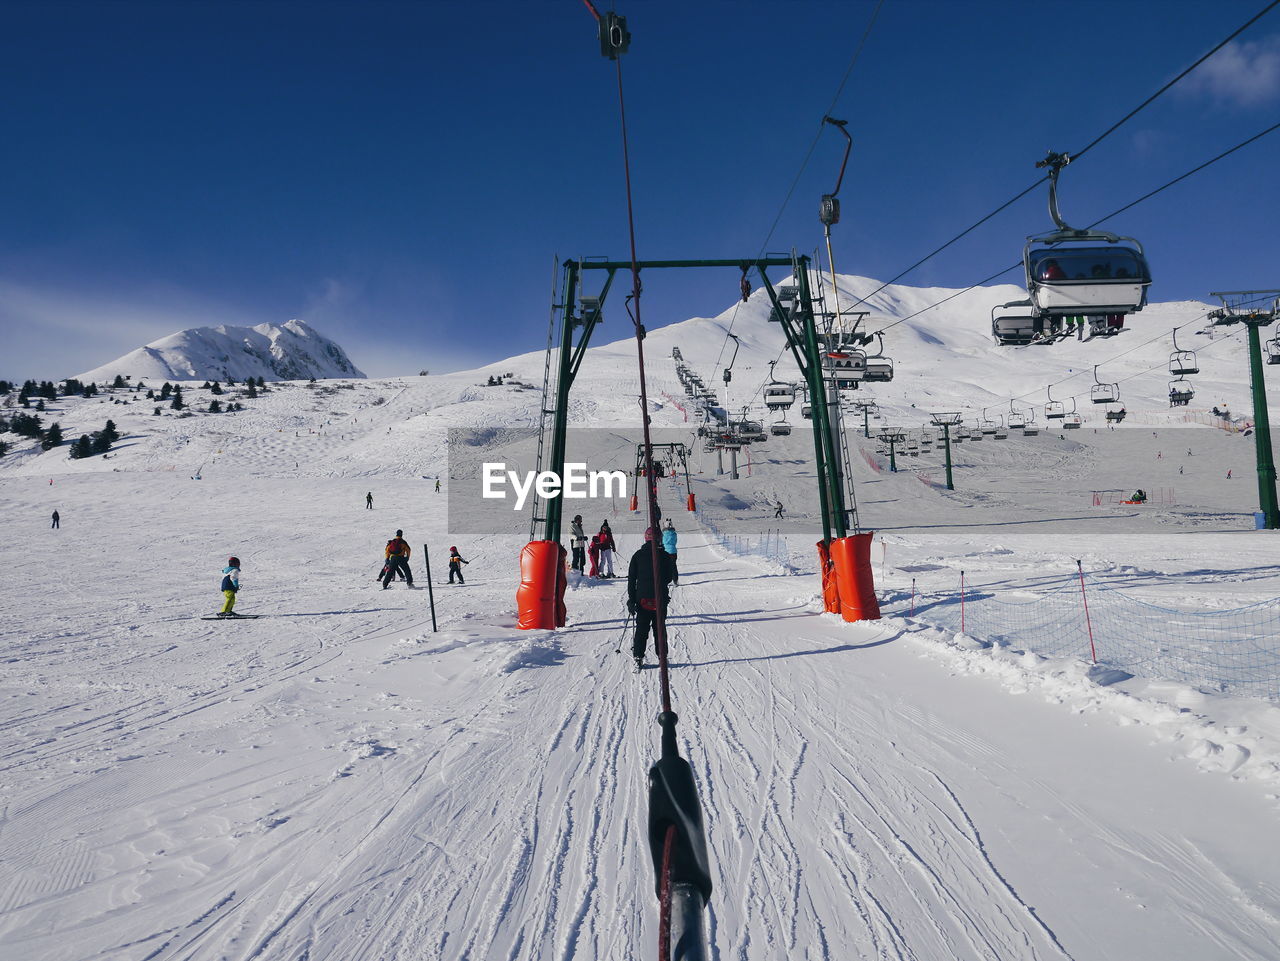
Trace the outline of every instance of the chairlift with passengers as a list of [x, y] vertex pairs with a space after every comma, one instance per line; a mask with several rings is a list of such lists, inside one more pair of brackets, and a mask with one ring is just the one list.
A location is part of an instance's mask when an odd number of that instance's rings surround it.
[[1147, 289], [1151, 282], [1149, 267], [1141, 245], [1136, 239], [1102, 231], [1073, 229], [1063, 220], [1058, 209], [1057, 186], [1060, 170], [1072, 160], [1069, 155], [1051, 152], [1035, 166], [1049, 168], [1049, 211], [1058, 229], [1049, 233], [1027, 237], [1023, 257], [1028, 292], [1038, 317], [1094, 317], [1134, 313], [1145, 307]]
[[769, 410], [784, 411], [790, 408], [795, 400], [795, 387], [791, 384], [774, 379], [774, 368], [777, 361], [770, 361], [770, 381], [765, 387], [763, 393], [764, 404]]
[[1103, 383], [1099, 381], [1097, 374], [1098, 365], [1094, 365], [1094, 372], [1095, 382], [1090, 391], [1090, 401], [1095, 404], [1108, 404], [1118, 402], [1120, 395], [1118, 383]]
[[1171, 382], [1169, 386], [1169, 399], [1170, 407], [1183, 407], [1188, 405], [1195, 394], [1194, 388], [1189, 381], [1180, 378]]
[[1123, 405], [1117, 408], [1110, 408], [1105, 412], [1106, 420], [1110, 423], [1118, 423], [1123, 421], [1127, 414], [1127, 412]]
[[1024, 436], [1036, 436], [1039, 432], [1039, 427], [1036, 422], [1034, 409], [1030, 409], [1025, 412], [1025, 417], [1024, 422], [1021, 428]]
[[1191, 350], [1179, 350], [1176, 339], [1177, 327], [1172, 331], [1174, 350], [1169, 359], [1169, 373], [1178, 378], [1199, 373], [1198, 361], [1195, 352]]
[[1046, 387], [1046, 391], [1048, 400], [1043, 411], [1047, 420], [1063, 419], [1065, 415], [1065, 405], [1061, 402], [1053, 400], [1051, 396], [1051, 385]]

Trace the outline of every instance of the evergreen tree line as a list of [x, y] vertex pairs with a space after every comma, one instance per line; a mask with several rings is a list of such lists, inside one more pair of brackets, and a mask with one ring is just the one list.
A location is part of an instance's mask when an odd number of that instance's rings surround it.
[[103, 429], [90, 435], [83, 435], [71, 445], [70, 454], [71, 459], [80, 459], [91, 456], [105, 453], [110, 450], [113, 444], [120, 436], [112, 420], [107, 420]]

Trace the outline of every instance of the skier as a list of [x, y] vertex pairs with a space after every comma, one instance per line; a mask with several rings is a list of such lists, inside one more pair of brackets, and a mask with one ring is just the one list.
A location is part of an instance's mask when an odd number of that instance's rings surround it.
[[239, 587], [240, 563], [238, 557], [232, 556], [228, 558], [227, 565], [224, 569], [221, 587], [225, 600], [224, 606], [217, 616], [222, 617], [237, 617], [233, 612]]
[[585, 574], [587, 538], [583, 529], [581, 515], [575, 515], [571, 524], [571, 545], [572, 553], [571, 568], [581, 574]]
[[385, 549], [386, 565], [383, 577], [383, 590], [388, 589], [391, 581], [397, 572], [402, 572], [409, 588], [413, 588], [413, 580], [411, 571], [408, 565], [411, 549], [407, 542], [403, 540], [403, 530], [396, 530], [394, 538], [388, 541]]
[[590, 541], [587, 552], [590, 560], [590, 570], [587, 576], [594, 578], [599, 577], [599, 564], [601, 549], [601, 545], [604, 540], [604, 533], [597, 533]]
[[603, 537], [600, 547], [600, 576], [607, 578], [615, 577], [613, 561], [616, 545], [608, 522], [606, 519], [602, 524], [599, 535]]
[[441, 484], [438, 476], [435, 481], [435, 493], [441, 493]]
[[664, 552], [670, 557], [672, 575], [671, 580], [672, 586], [678, 586], [677, 547], [678, 534], [674, 528], [672, 520], [668, 519], [662, 533], [662, 544]]
[[52, 522], [51, 529], [56, 529], [60, 528], [60, 517], [59, 512], [55, 509], [52, 514]]
[[775, 519], [783, 519], [784, 508], [782, 502], [778, 501], [776, 505], [775, 513], [774, 515]]
[[1226, 479], [1231, 479], [1232, 475], [1232, 470], [1229, 469], [1226, 475]]
[[373, 496], [371, 492], [366, 493], [366, 509], [373, 509]]
[[450, 556], [448, 561], [449, 571], [449, 583], [453, 584], [455, 573], [459, 584], [465, 584], [462, 573], [462, 565], [471, 563], [461, 557], [456, 546], [450, 546]]
[[664, 610], [668, 599], [668, 585], [673, 579], [674, 559], [664, 551], [657, 552], [660, 585], [655, 585], [653, 574], [655, 529], [651, 527], [645, 531], [645, 543], [633, 555], [629, 564], [627, 609], [635, 618], [636, 624], [632, 652], [637, 671], [642, 668], [649, 634], [655, 622], [660, 605]]

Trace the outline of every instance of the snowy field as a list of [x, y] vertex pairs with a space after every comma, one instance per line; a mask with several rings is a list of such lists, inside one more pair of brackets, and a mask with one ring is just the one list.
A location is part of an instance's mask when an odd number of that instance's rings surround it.
[[[524, 536], [448, 530], [447, 428], [534, 427], [543, 360], [538, 354], [460, 375], [281, 385], [234, 415], [158, 416], [128, 393], [55, 404], [68, 439], [114, 419], [123, 437], [106, 461], [21, 449], [0, 459], [7, 537], [1, 542], [0, 645], [7, 666], [0, 693], [0, 959], [7, 961], [586, 959], [648, 956], [657, 934], [645, 830], [646, 774], [658, 751], [656, 671], [634, 675], [621, 654], [624, 582], [572, 582], [567, 629], [551, 633], [515, 630], [516, 555]], [[1115, 677], [1077, 658], [1045, 658], [938, 627], [904, 612], [908, 592], [949, 593], [962, 569], [976, 589], [1035, 593], [1082, 569], [1139, 599], [1187, 610], [1235, 607], [1280, 596], [1275, 532], [1255, 532], [1251, 439], [1170, 418], [1159, 374], [1137, 377], [1167, 346], [1128, 355], [1130, 418], [1123, 427], [964, 443], [955, 450], [956, 492], [944, 491], [938, 454], [902, 459], [893, 475], [871, 441], [853, 436], [860, 519], [877, 534], [871, 557], [889, 617], [855, 626], [820, 612], [812, 546], [819, 536], [807, 427], [755, 449], [737, 481], [716, 474], [714, 455], [694, 458], [698, 513], [683, 512], [683, 486], [665, 481], [660, 494], [680, 533], [681, 584], [672, 600], [672, 686], [683, 750], [699, 778], [716, 887], [707, 915], [716, 959], [1273, 959], [1280, 955], [1280, 708], [1266, 699], [1230, 697], [1160, 677]], [[927, 390], [967, 416], [1119, 346], [1076, 344], [1002, 352], [981, 344], [981, 310], [932, 346], [904, 325], [898, 377], [880, 393], [884, 423], [915, 428], [910, 405]], [[593, 349], [574, 392], [573, 427], [635, 426], [634, 349], [622, 344]], [[649, 335], [655, 424], [686, 430], [670, 348], [710, 375], [727, 318], [680, 323]], [[779, 343], [759, 312], [742, 323], [741, 390], [755, 389]], [[1238, 347], [1221, 341], [1218, 373], [1205, 376], [1204, 400], [1245, 410]], [[400, 527], [414, 548], [415, 589], [375, 584], [383, 544]], [[219, 605], [219, 570], [232, 552], [244, 562], [239, 610], [266, 616], [232, 623], [199, 620]], [[786, 543], [786, 565], [722, 548], [712, 530], [753, 538], [776, 529]], [[641, 523], [620, 503], [608, 513], [624, 558], [640, 543]], [[1094, 496], [1171, 490], [1167, 503], [1136, 510]], [[449, 545], [471, 560], [465, 586], [443, 584]], [[439, 631], [432, 631], [422, 547], [429, 544]], [[914, 290], [890, 287], [894, 311], [911, 312]], [[1156, 305], [1179, 323], [1197, 307]], [[478, 386], [509, 370], [518, 384]]]

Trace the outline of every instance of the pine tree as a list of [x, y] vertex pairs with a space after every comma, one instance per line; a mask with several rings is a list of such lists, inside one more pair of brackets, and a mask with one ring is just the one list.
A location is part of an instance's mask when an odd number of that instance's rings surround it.
[[47, 381], [40, 384], [40, 394], [46, 399], [50, 400], [54, 400], [58, 397], [57, 387], [51, 382]]
[[59, 424], [55, 422], [44, 432], [44, 436], [41, 442], [42, 449], [47, 451], [63, 443], [63, 435], [62, 430]]
[[210, 389], [211, 385], [209, 381], [206, 380], [203, 384], [202, 383], [201, 389]]
[[155, 392], [149, 388], [145, 396], [147, 400], [152, 400], [156, 399]]
[[43, 412], [46, 410], [45, 403], [43, 397], [37, 402], [35, 410]]
[[173, 410], [181, 410], [186, 406], [183, 400], [181, 389], [180, 387], [175, 387], [172, 393], [172, 400], [170, 405]]
[[113, 382], [112, 387], [115, 388], [123, 388], [126, 386], [124, 378], [121, 375], [117, 374]]
[[221, 413], [222, 409], [221, 402], [216, 399], [212, 399], [208, 408], [208, 412], [213, 413]]
[[113, 443], [120, 438], [117, 428], [113, 421], [108, 419], [103, 429], [99, 434], [107, 439], [108, 443]]
[[68, 455], [73, 459], [82, 459], [92, 455], [92, 444], [88, 435], [81, 435], [79, 439], [72, 444]]
[[158, 406], [156, 406], [153, 411], [153, 416], [161, 416], [161, 408]]
[[246, 396], [251, 399], [255, 399], [259, 396], [255, 384], [250, 380], [247, 385]]
[[10, 447], [9, 442], [0, 441], [0, 457], [4, 456], [5, 452], [6, 454]]
[[220, 382], [214, 381], [210, 387], [211, 394], [216, 395], [221, 395], [225, 392], [219, 383]]
[[173, 386], [166, 381], [162, 386], [159, 398], [162, 401], [168, 400], [173, 392]]

